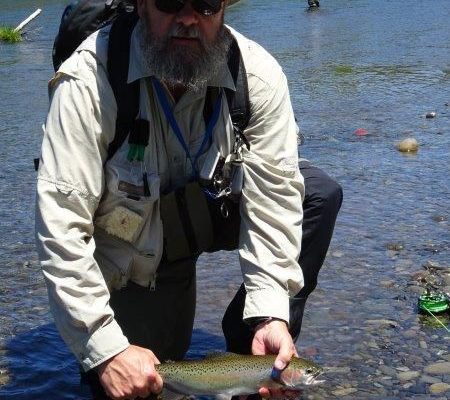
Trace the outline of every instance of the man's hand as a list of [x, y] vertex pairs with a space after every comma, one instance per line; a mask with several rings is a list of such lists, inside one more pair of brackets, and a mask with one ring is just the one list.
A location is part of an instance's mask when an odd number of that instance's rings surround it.
[[134, 399], [138, 397], [144, 398], [148, 396], [152, 393], [157, 393], [161, 392], [163, 384], [162, 379], [155, 369], [155, 365], [161, 364], [152, 351], [136, 346], [130, 345], [127, 349], [99, 365], [98, 370], [100, 381], [108, 396], [114, 399]]
[[[292, 357], [299, 357], [291, 336], [288, 330], [287, 325], [284, 321], [276, 320], [269, 320], [268, 322], [264, 322], [256, 327], [252, 345], [252, 353], [256, 355], [274, 354], [278, 355], [274, 363], [274, 368], [281, 370], [285, 369]], [[258, 393], [264, 398], [272, 397], [295, 398], [299, 396], [300, 392], [289, 390], [270, 390], [267, 388], [261, 388]]]

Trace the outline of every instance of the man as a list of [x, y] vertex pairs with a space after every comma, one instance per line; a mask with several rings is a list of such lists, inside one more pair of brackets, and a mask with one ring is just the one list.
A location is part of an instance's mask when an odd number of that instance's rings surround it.
[[[226, 313], [224, 327], [228, 347], [256, 354], [277, 353], [274, 368], [283, 369], [296, 354], [293, 338], [299, 334], [306, 292], [302, 294], [303, 276], [298, 261], [300, 249], [304, 182], [298, 167], [296, 127], [285, 77], [276, 61], [260, 47], [223, 24], [226, 0], [137, 0], [139, 21], [132, 33], [128, 81], [139, 81], [141, 91], [139, 120], [146, 120], [147, 144], [125, 142], [110, 160], [107, 156], [108, 144], [114, 139], [117, 105], [106, 73], [108, 28], [89, 37], [63, 65], [50, 83], [51, 103], [47, 119], [38, 179], [36, 226], [40, 258], [48, 288], [50, 305], [59, 331], [85, 371], [99, 380], [107, 395], [114, 399], [145, 397], [162, 389], [162, 380], [154, 368], [159, 360], [182, 359], [190, 343], [195, 307], [195, 263], [200, 253], [184, 254], [179, 243], [192, 240], [173, 227], [193, 209], [173, 202], [173, 193], [182, 190], [187, 202], [201, 207], [197, 181], [215, 171], [217, 154], [233, 172], [229, 155], [239, 158], [241, 175], [239, 253], [245, 286], [239, 291]], [[222, 88], [235, 89], [227, 64], [226, 55], [233, 37], [237, 40], [247, 72], [252, 118], [244, 133], [250, 147], [237, 145], [226, 101], [222, 101]], [[321, 248], [312, 255], [308, 290], [312, 290], [328, 246], [341, 199], [340, 188], [320, 171], [320, 184], [333, 189], [333, 207], [324, 207], [319, 215], [312, 215], [310, 243], [324, 233]], [[214, 102], [217, 118], [212, 124], [203, 117], [208, 86], [218, 88], [218, 94]], [[191, 229], [203, 237], [205, 228], [200, 223]], [[260, 394], [265, 397], [280, 395], [262, 387]], [[320, 219], [324, 209], [331, 210], [324, 224]], [[244, 336], [232, 337], [239, 329]], [[302, 296], [290, 301], [296, 293]], [[173, 219], [173, 210], [180, 215]]]
[[320, 6], [319, 0], [308, 0], [308, 4], [310, 8], [315, 8]]

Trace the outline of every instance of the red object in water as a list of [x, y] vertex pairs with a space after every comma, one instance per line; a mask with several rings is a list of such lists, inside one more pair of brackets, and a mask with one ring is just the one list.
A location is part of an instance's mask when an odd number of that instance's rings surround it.
[[359, 128], [353, 133], [357, 136], [364, 136], [368, 135], [368, 131], [367, 130], [362, 128]]

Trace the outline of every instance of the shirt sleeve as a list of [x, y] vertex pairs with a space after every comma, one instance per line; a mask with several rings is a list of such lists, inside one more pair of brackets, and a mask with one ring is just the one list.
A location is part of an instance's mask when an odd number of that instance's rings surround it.
[[[48, 290], [50, 308], [59, 332], [85, 370], [90, 369], [128, 347], [128, 342], [114, 318], [113, 312], [109, 305], [109, 291], [94, 256], [93, 216], [98, 205], [104, 188], [103, 166], [107, 151], [107, 145], [114, 135], [116, 108], [114, 97], [107, 81], [106, 72], [99, 68], [93, 56], [86, 51], [73, 55], [63, 66], [61, 70], [49, 84], [51, 99], [44, 135], [37, 184], [36, 215], [36, 236], [39, 255]], [[100, 92], [103, 96], [100, 102]]]
[[270, 83], [256, 76], [248, 76], [251, 105], [251, 119], [245, 135], [250, 144], [250, 150], [243, 149], [244, 164], [244, 182], [241, 205], [241, 222], [239, 254], [247, 293], [244, 311], [244, 319], [261, 316], [267, 316], [279, 318], [289, 322], [289, 297], [295, 295], [303, 287], [303, 276], [298, 261], [301, 245], [303, 210], [304, 184], [298, 165], [297, 129], [290, 100], [287, 79], [277, 64], [270, 72]]

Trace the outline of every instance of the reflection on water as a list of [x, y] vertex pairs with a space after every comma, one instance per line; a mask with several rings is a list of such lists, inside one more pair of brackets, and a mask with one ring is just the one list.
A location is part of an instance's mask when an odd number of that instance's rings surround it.
[[[307, 142], [299, 151], [338, 180], [344, 188], [345, 198], [331, 247], [316, 290], [310, 301], [298, 347], [300, 352], [331, 368], [327, 384], [307, 392], [311, 399], [346, 397], [351, 398], [445, 398], [449, 392], [434, 395], [434, 384], [450, 384], [450, 373], [430, 374], [436, 361], [450, 362], [447, 332], [416, 313], [417, 297], [422, 289], [416, 275], [424, 272], [423, 265], [431, 262], [448, 271], [450, 248], [450, 194], [449, 171], [450, 123], [449, 2], [445, 0], [425, 1], [322, 0], [320, 9], [308, 13], [305, 1], [287, 0], [276, 2], [242, 0], [230, 10], [227, 19], [229, 23], [264, 46], [280, 61], [288, 77], [294, 109]], [[65, 1], [47, 1], [3, 0], [0, 4], [0, 24], [17, 24], [39, 6], [43, 13], [27, 29], [27, 40], [15, 46], [0, 44], [0, 92], [3, 100], [0, 109], [0, 261], [0, 386], [10, 376], [10, 382], [0, 389], [1, 399], [83, 399], [87, 395], [79, 385], [76, 365], [56, 334], [48, 312], [45, 287], [37, 264], [33, 233], [35, 175], [32, 161], [39, 153], [41, 127], [47, 108], [47, 82], [52, 73], [51, 46]], [[199, 295], [195, 334], [190, 356], [200, 356], [213, 349], [223, 349], [220, 328], [221, 314], [241, 282], [236, 254], [222, 253], [201, 257], [198, 268]], [[404, 137], [415, 137], [421, 146], [415, 155], [400, 154], [394, 147]], [[353, 133], [359, 128], [367, 129], [368, 135], [360, 138]], [[425, 114], [436, 111], [436, 119], [426, 119]]]

